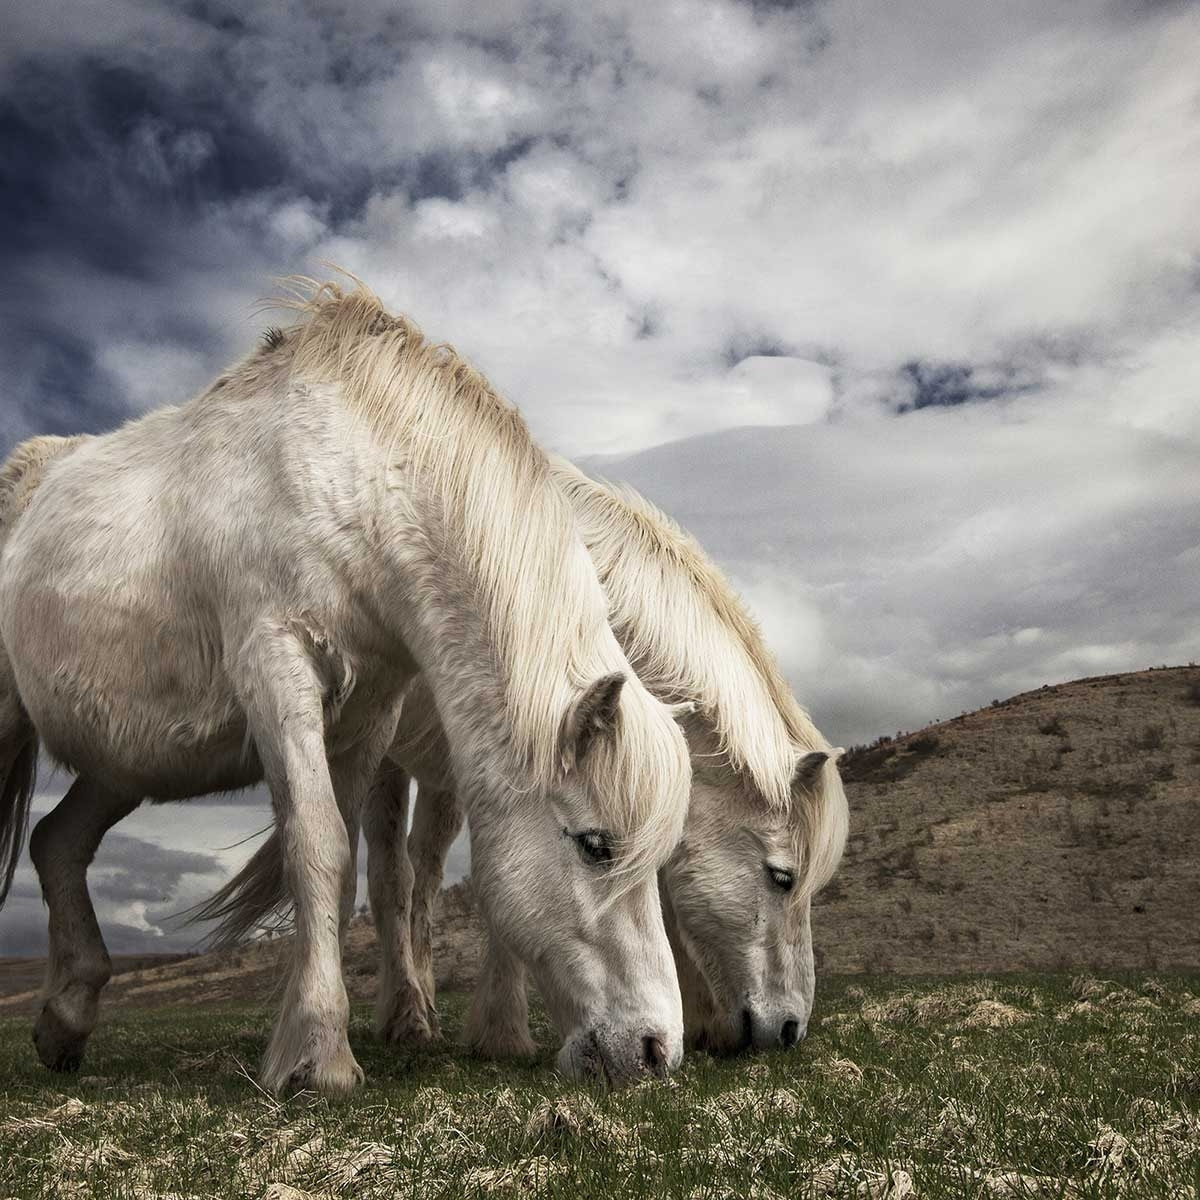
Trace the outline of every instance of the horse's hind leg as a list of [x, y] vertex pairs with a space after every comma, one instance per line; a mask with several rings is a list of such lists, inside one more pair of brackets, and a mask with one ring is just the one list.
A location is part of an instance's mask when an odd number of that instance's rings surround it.
[[429, 788], [422, 783], [418, 789], [412, 828], [409, 838], [409, 851], [413, 872], [411, 930], [413, 966], [432, 1010], [435, 998], [435, 984], [433, 964], [433, 917], [442, 882], [446, 856], [463, 825], [464, 813], [453, 791]]
[[100, 992], [111, 976], [111, 964], [87, 889], [86, 872], [106, 831], [137, 807], [141, 799], [118, 795], [85, 778], [77, 778], [59, 805], [36, 825], [30, 840], [30, 853], [40, 880], [49, 915], [49, 956], [41, 1010], [35, 1024], [33, 1038], [40, 1060], [52, 1070], [74, 1070], [79, 1066], [87, 1040], [96, 1022]]
[[413, 872], [408, 853], [407, 826], [409, 806], [409, 775], [385, 761], [372, 787], [367, 802], [364, 825], [368, 850], [367, 862], [369, 891], [381, 958], [378, 982], [375, 1028], [379, 1037], [398, 1044], [426, 1045], [436, 1037], [436, 1030], [412, 962], [410, 924]]

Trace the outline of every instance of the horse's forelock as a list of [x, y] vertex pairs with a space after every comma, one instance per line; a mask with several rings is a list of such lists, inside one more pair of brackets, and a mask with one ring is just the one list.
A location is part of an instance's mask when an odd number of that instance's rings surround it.
[[848, 806], [842, 782], [832, 754], [810, 782], [793, 788], [789, 816], [789, 827], [792, 832], [795, 860], [799, 866], [793, 896], [797, 901], [808, 900], [832, 879], [841, 860], [848, 832], [849, 819]]

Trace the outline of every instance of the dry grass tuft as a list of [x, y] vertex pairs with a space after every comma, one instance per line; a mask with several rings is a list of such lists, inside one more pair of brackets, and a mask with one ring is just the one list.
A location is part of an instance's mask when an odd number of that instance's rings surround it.
[[476, 1189], [488, 1194], [506, 1194], [520, 1196], [531, 1196], [542, 1192], [549, 1185], [569, 1172], [568, 1165], [553, 1161], [545, 1156], [536, 1156], [494, 1168], [475, 1168], [467, 1172], [462, 1180], [464, 1194], [469, 1194]]
[[260, 1200], [321, 1200], [321, 1198], [310, 1192], [301, 1190], [284, 1183], [276, 1182], [270, 1184], [262, 1195]]
[[808, 1191], [799, 1193], [814, 1198], [852, 1196], [870, 1200], [906, 1200], [917, 1195], [911, 1172], [902, 1168], [895, 1168], [885, 1172], [865, 1168], [848, 1154], [842, 1154], [816, 1168], [808, 1183]]
[[1036, 1176], [1013, 1171], [975, 1173], [986, 1197], [994, 1197], [998, 1200], [1028, 1200], [1032, 1197], [1048, 1196], [1060, 1197], [1068, 1193], [1064, 1181], [1048, 1176]]
[[962, 1028], [975, 1029], [998, 1029], [1024, 1023], [1030, 1020], [1032, 1015], [1014, 1007], [995, 1000], [980, 1000], [962, 1022]]
[[1098, 1126], [1097, 1136], [1088, 1144], [1089, 1155], [1088, 1163], [1090, 1170], [1105, 1177], [1119, 1173], [1131, 1165], [1138, 1156], [1128, 1139], [1107, 1124], [1101, 1122]]
[[1092, 1017], [1097, 1014], [1098, 1010], [1095, 1004], [1089, 1000], [1082, 1000], [1060, 1009], [1056, 1015], [1057, 1021], [1066, 1021], [1076, 1018]]
[[831, 1084], [855, 1087], [861, 1085], [864, 1079], [864, 1074], [862, 1068], [850, 1058], [835, 1057], [826, 1061], [816, 1064], [817, 1069], [825, 1080]]
[[36, 1130], [53, 1129], [81, 1118], [87, 1110], [87, 1106], [78, 1098], [69, 1098], [63, 1103], [40, 1114], [8, 1119], [0, 1127], [0, 1132], [13, 1133], [24, 1131], [31, 1132]]
[[605, 1115], [589, 1096], [581, 1095], [544, 1100], [531, 1113], [525, 1125], [526, 1134], [536, 1144], [561, 1144], [572, 1141], [579, 1141], [597, 1149], [627, 1147], [635, 1136], [628, 1126]]
[[331, 1160], [327, 1157], [322, 1163], [320, 1183], [323, 1190], [336, 1192], [352, 1187], [359, 1188], [362, 1176], [390, 1168], [396, 1160], [396, 1153], [393, 1148], [379, 1143], [363, 1143], [342, 1151]]

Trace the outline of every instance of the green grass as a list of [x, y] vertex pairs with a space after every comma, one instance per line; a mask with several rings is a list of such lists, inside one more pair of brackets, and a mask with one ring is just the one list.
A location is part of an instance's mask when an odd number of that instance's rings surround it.
[[0, 1197], [211, 1198], [569, 1196], [725, 1198], [860, 1197], [1198, 1197], [1200, 1186], [1200, 975], [1124, 975], [1102, 981], [1061, 976], [1015, 976], [973, 981], [824, 980], [808, 1038], [794, 1051], [726, 1061], [691, 1055], [674, 1083], [604, 1097], [565, 1083], [552, 1073], [553, 1037], [543, 1022], [536, 1031], [547, 1050], [537, 1063], [506, 1067], [473, 1060], [454, 1045], [466, 1003], [461, 995], [442, 998], [447, 1043], [421, 1056], [392, 1050], [372, 1041], [367, 1011], [356, 1011], [350, 1036], [369, 1081], [350, 1101], [330, 1102], [306, 1094], [278, 1104], [252, 1082], [272, 1014], [263, 1008], [105, 1013], [79, 1077], [53, 1077], [36, 1063], [26, 1021], [0, 1021]]

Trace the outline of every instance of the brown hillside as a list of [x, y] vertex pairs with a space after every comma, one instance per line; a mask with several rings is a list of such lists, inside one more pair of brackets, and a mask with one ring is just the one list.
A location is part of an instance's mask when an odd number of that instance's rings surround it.
[[[45, 973], [46, 960], [42, 958], [0, 958], [0, 997], [27, 992], [40, 986]], [[144, 954], [140, 955], [112, 955], [113, 974], [115, 975], [174, 963], [188, 956], [181, 954]]]
[[1092, 678], [1031, 692], [896, 740], [855, 751], [843, 761], [853, 818], [844, 867], [818, 902], [813, 930], [823, 967], [833, 971], [967, 972], [1074, 966], [1163, 968], [1200, 965], [1200, 669], [1188, 667]]
[[[1200, 668], [1188, 667], [1093, 678], [1031, 692], [909, 735], [852, 751], [842, 762], [853, 819], [846, 858], [837, 878], [817, 901], [813, 926], [820, 968], [832, 972], [970, 973], [1073, 966], [1162, 968], [1200, 965]], [[288, 939], [283, 938], [116, 976], [107, 991], [113, 1001], [148, 1004], [265, 998], [277, 993]], [[467, 885], [443, 892], [435, 967], [440, 988], [473, 983], [481, 935]], [[373, 992], [375, 938], [369, 921], [354, 922], [345, 959], [352, 997], [369, 1000]], [[0, 998], [0, 1015], [32, 1006], [33, 992]]]

